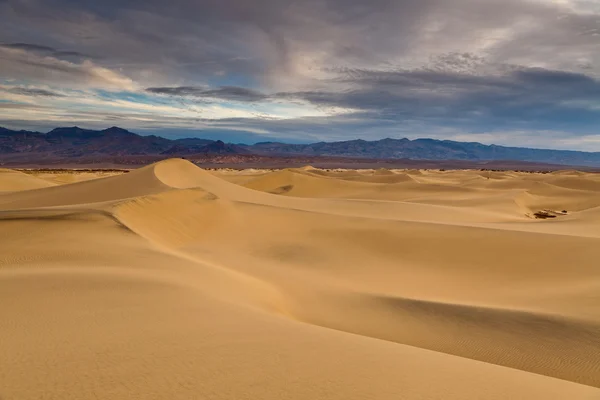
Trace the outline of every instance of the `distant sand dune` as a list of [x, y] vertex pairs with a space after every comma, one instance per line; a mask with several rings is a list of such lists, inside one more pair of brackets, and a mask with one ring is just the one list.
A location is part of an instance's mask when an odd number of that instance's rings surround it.
[[[66, 178], [55, 180], [61, 185], [20, 173], [0, 171], [0, 251], [0, 399], [196, 399], [600, 399], [600, 215], [599, 176], [571, 171], [549, 174], [473, 171], [330, 171], [308, 168], [240, 173], [207, 172], [186, 161], [174, 158], [124, 174], [65, 184]], [[568, 212], [552, 220], [535, 220], [530, 214], [543, 209]]]
[[24, 173], [7, 169], [0, 169], [0, 193], [5, 192], [28, 190], [54, 186], [54, 184], [48, 181], [30, 176]]

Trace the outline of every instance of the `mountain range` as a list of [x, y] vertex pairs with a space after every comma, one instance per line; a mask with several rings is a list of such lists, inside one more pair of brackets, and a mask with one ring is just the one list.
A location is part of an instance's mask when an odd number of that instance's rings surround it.
[[578, 166], [600, 167], [600, 153], [563, 150], [552, 150], [486, 145], [475, 142], [463, 142], [429, 139], [384, 139], [375, 141], [355, 140], [336, 142], [323, 142], [308, 144], [290, 144], [278, 142], [262, 142], [251, 145], [226, 143], [222, 141], [196, 138], [172, 139], [151, 135], [140, 135], [118, 127], [113, 127], [102, 130], [92, 130], [75, 127], [56, 128], [47, 133], [21, 130], [17, 131], [0, 127], [0, 158], [36, 160], [36, 158], [68, 161], [84, 157], [119, 156], [160, 156], [177, 157], [211, 155], [252, 155], [286, 157], [303, 156], [319, 156], [379, 159], [445, 160], [486, 161], [508, 160]]

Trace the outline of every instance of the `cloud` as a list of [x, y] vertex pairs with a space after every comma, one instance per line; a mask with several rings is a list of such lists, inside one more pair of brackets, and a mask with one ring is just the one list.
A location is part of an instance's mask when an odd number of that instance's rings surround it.
[[15, 94], [27, 96], [31, 96], [38, 97], [36, 96], [45, 97], [65, 97], [64, 95], [59, 93], [43, 89], [18, 87], [7, 89], [8, 92]]
[[254, 102], [267, 100], [267, 96], [255, 90], [233, 86], [224, 86], [216, 88], [207, 88], [188, 86], [181, 86], [177, 87], [155, 87], [147, 88], [146, 91], [151, 93], [175, 96], [202, 98], [224, 100], [247, 102]]
[[[297, 91], [265, 93], [238, 87], [225, 87], [214, 89], [195, 87], [174, 87], [148, 88], [148, 92], [173, 96], [232, 101], [278, 103], [302, 101], [323, 109], [352, 110], [353, 118], [360, 117], [373, 120], [383, 119], [400, 123], [406, 120], [417, 119], [428, 122], [431, 126], [442, 125], [462, 126], [467, 130], [487, 129], [491, 126], [506, 126], [511, 124], [521, 129], [525, 126], [535, 129], [548, 129], [552, 126], [570, 127], [575, 133], [583, 129], [590, 129], [600, 123], [600, 112], [597, 101], [600, 97], [600, 81], [581, 73], [548, 70], [543, 68], [527, 68], [515, 66], [506, 66], [492, 71], [482, 64], [484, 73], [458, 66], [455, 57], [450, 57], [450, 66], [446, 68], [438, 63], [436, 69], [424, 68], [409, 70], [338, 69], [327, 86], [328, 90]], [[475, 59], [462, 55], [462, 59]]]
[[9, 43], [7, 44], [0, 44], [0, 47], [4, 47], [4, 48], [21, 50], [40, 54], [45, 55], [49, 55], [56, 58], [65, 58], [69, 59], [78, 58], [92, 58], [91, 56], [75, 51], [70, 51], [58, 50], [51, 47], [37, 44], [27, 43]]
[[[15, 85], [64, 93], [64, 89], [124, 91], [135, 101], [135, 96], [168, 106], [151, 118], [153, 126], [188, 128], [196, 122], [191, 114], [219, 116], [209, 124], [235, 125], [236, 132], [245, 129], [285, 132], [294, 137], [329, 138], [400, 135], [423, 131], [423, 136], [447, 135], [514, 134], [515, 142], [524, 138], [519, 132], [539, 132], [540, 143], [554, 131], [588, 140], [600, 125], [599, 85], [600, 69], [600, 9], [595, 2], [579, 0], [544, 1], [540, 0], [258, 0], [251, 2], [239, 0], [102, 0], [3, 0], [0, 7], [0, 76], [16, 80]], [[81, 112], [85, 106], [64, 98], [30, 94], [31, 102], [50, 103], [65, 114]], [[266, 121], [270, 118], [284, 115], [285, 121]], [[226, 115], [249, 116], [233, 121]], [[85, 54], [101, 55], [92, 59]]]
[[3, 47], [22, 50], [28, 51], [48, 53], [52, 53], [56, 51], [56, 50], [50, 47], [40, 45], [24, 43], [12, 43], [10, 44], [2, 44], [1, 46]]
[[[5, 34], [18, 39], [12, 32], [19, 23], [33, 21], [43, 30], [50, 32], [53, 43], [71, 43], [75, 50], [102, 54], [108, 62], [118, 64], [133, 73], [140, 67], [165, 75], [166, 80], [184, 80], [186, 86], [204, 82], [207, 75], [223, 71], [228, 74], [244, 73], [280, 89], [291, 89], [283, 86], [305, 85], [323, 69], [333, 66], [368, 67], [388, 63], [413, 66], [449, 52], [464, 52], [487, 56], [491, 59], [518, 63], [555, 62], [567, 65], [577, 49], [579, 62], [573, 61], [570, 66], [575, 67], [587, 58], [592, 65], [598, 61], [593, 42], [594, 18], [581, 14], [564, 5], [526, 0], [491, 0], [484, 2], [472, 0], [376, 0], [367, 2], [363, 0], [308, 0], [300, 2], [257, 0], [251, 4], [238, 0], [178, 0], [173, 4], [157, 0], [139, 1], [104, 1], [101, 6], [91, 1], [51, 0], [47, 1], [35, 0], [24, 2], [9, 0], [5, 14]], [[550, 57], [546, 57], [548, 51], [561, 49]]]
[[280, 97], [299, 98], [318, 105], [363, 110], [363, 118], [394, 120], [398, 122], [417, 119], [428, 123], [432, 126], [441, 125], [462, 126], [466, 131], [502, 126], [528, 127], [536, 129], [548, 129], [559, 126], [563, 129], [572, 130], [574, 134], [583, 129], [592, 129], [600, 123], [600, 110], [597, 105], [600, 94], [600, 81], [580, 73], [547, 70], [542, 68], [524, 68], [513, 67], [491, 74], [481, 75], [418, 69], [414, 70], [381, 71], [375, 70], [356, 70], [344, 71], [338, 80], [348, 85], [348, 89], [343, 91], [315, 91], [279, 93]]
[[65, 87], [79, 87], [123, 89], [132, 89], [136, 86], [131, 79], [113, 70], [100, 66], [89, 60], [78, 62], [64, 60], [51, 56], [47, 56], [17, 48], [12, 48], [0, 45], [0, 76], [8, 77], [34, 83], [42, 83]]

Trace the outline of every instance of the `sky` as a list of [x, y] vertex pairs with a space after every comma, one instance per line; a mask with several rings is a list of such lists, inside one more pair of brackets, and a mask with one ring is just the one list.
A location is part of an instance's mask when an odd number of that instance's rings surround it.
[[61, 125], [100, 128], [119, 126], [143, 134], [157, 134], [167, 137], [202, 137], [249, 143], [268, 140], [303, 142], [424, 137], [515, 146], [600, 151], [600, 0], [125, 0], [0, 0], [0, 127], [46, 131]]

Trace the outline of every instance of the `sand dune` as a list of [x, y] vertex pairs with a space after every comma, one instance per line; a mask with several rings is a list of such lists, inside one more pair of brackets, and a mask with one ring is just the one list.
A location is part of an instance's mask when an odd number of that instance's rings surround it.
[[54, 186], [54, 183], [28, 175], [24, 173], [7, 169], [0, 169], [0, 192], [7, 192], [27, 190]]
[[[10, 172], [0, 172], [0, 228], [0, 383], [0, 399], [296, 399], [600, 399], [600, 199], [600, 176], [572, 171], [548, 174], [475, 171], [329, 171], [307, 168], [277, 171], [207, 172], [184, 160], [168, 160], [125, 174], [57, 185], [41, 178]], [[555, 218], [535, 219], [535, 214], [544, 211]]]

